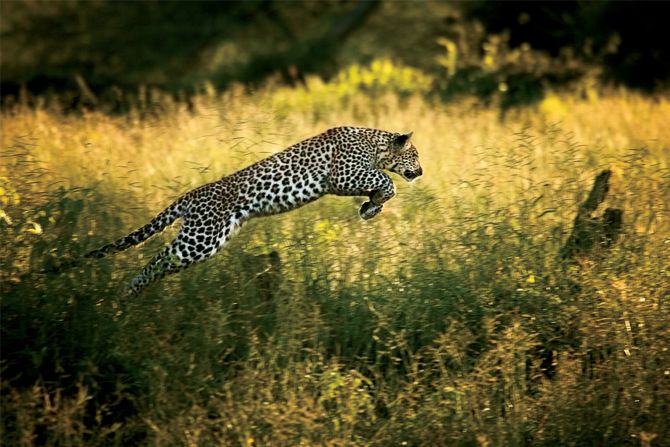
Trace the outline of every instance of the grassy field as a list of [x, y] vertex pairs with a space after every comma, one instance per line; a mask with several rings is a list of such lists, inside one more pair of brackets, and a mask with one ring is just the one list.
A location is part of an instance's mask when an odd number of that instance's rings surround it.
[[[0, 168], [0, 288], [2, 300], [2, 437], [4, 445], [373, 446], [670, 445], [670, 144], [670, 101], [617, 90], [587, 98], [553, 94], [536, 106], [501, 112], [466, 99], [455, 104], [434, 103], [419, 96], [377, 93], [354, 95], [313, 84], [310, 90], [280, 89], [204, 91], [188, 105], [148, 91], [132, 113], [117, 117], [93, 112], [63, 114], [43, 105], [3, 111]], [[75, 258], [142, 225], [183, 192], [227, 174], [288, 145], [333, 126], [348, 124], [414, 132], [425, 175], [410, 186], [397, 177], [398, 194], [377, 218], [363, 222], [356, 213], [363, 198], [326, 197], [295, 212], [251, 222], [217, 257], [159, 282], [136, 300], [122, 299], [123, 286], [174, 233], [174, 228], [141, 247], [52, 276], [35, 273], [66, 258]], [[623, 209], [623, 234], [610, 249], [598, 248], [570, 263], [557, 256], [596, 174], [607, 167], [615, 173], [605, 206]]]

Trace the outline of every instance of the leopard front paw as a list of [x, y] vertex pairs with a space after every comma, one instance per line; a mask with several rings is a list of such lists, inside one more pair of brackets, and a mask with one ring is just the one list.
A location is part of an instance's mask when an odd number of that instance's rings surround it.
[[362, 204], [359, 213], [360, 217], [366, 220], [372, 218], [378, 214], [382, 211], [383, 205], [377, 205], [371, 202], [366, 202]]

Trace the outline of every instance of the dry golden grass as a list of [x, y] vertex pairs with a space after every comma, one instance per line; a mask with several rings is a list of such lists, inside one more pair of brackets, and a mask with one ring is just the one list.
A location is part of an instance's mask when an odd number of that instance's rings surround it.
[[[309, 92], [265, 89], [249, 95], [237, 89], [219, 93], [209, 90], [194, 99], [193, 108], [167, 100], [120, 117], [91, 112], [65, 115], [42, 108], [18, 107], [2, 115], [0, 251], [3, 334], [3, 435], [8, 445], [618, 445], [662, 445], [670, 434], [664, 417], [670, 405], [669, 249], [670, 233], [670, 101], [617, 90], [588, 101], [557, 93], [536, 106], [509, 111], [506, 115], [468, 99], [447, 105], [415, 96], [374, 95], [312, 100]], [[328, 197], [295, 212], [250, 223], [216, 258], [161, 282], [136, 301], [119, 302], [118, 289], [167, 237], [114, 258], [92, 262], [55, 278], [33, 272], [63, 256], [76, 256], [140, 226], [182, 193], [330, 127], [348, 124], [414, 132], [426, 175], [413, 185], [398, 183], [399, 192], [380, 216], [367, 223], [357, 217], [358, 199]], [[569, 267], [555, 258], [595, 174], [606, 167], [614, 170], [613, 186], [605, 205], [624, 210], [624, 235], [611, 251], [597, 253]], [[280, 254], [279, 272], [258, 255], [273, 250]]]

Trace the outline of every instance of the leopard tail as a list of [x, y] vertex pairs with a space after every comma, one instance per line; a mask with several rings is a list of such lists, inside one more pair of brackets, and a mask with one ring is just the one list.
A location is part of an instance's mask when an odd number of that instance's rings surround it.
[[102, 258], [109, 254], [119, 252], [140, 244], [156, 234], [161, 232], [183, 214], [184, 210], [183, 208], [184, 202], [183, 198], [180, 198], [155, 217], [148, 223], [130, 234], [102, 247], [87, 253], [83, 258]]
[[97, 259], [102, 258], [110, 254], [119, 252], [140, 244], [156, 234], [158, 234], [184, 214], [185, 210], [185, 197], [181, 197], [160, 213], [148, 223], [135, 231], [111, 243], [89, 252], [80, 258], [64, 262], [54, 267], [44, 270], [43, 273], [57, 273], [70, 268], [78, 266], [85, 259], [93, 258]]

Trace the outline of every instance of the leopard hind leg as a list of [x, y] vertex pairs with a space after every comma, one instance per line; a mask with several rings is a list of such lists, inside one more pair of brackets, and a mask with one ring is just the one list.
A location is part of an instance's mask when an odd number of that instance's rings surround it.
[[126, 296], [136, 296], [151, 284], [167, 275], [176, 273], [194, 264], [210, 258], [222, 248], [239, 225], [222, 219], [222, 223], [210, 235], [210, 240], [199, 241], [197, 237], [191, 236], [193, 226], [190, 221], [185, 221], [176, 238], [151, 260], [129, 284], [126, 290]]

